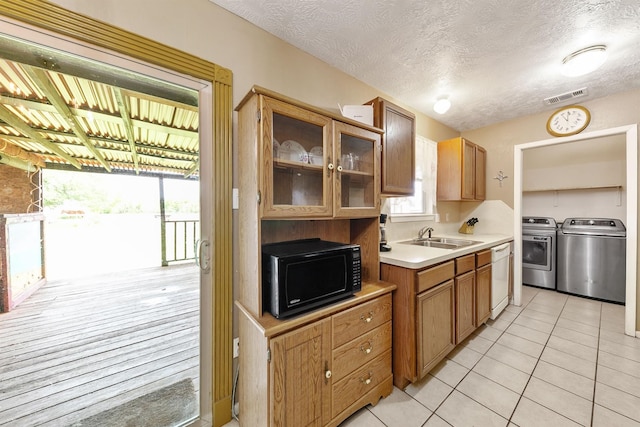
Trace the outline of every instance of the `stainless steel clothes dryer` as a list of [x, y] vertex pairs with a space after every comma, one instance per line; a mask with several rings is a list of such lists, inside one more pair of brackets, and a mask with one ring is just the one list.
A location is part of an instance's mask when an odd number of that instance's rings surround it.
[[538, 217], [522, 217], [522, 280], [523, 284], [552, 289], [556, 289], [556, 249], [557, 251], [556, 234], [557, 224], [554, 218]]

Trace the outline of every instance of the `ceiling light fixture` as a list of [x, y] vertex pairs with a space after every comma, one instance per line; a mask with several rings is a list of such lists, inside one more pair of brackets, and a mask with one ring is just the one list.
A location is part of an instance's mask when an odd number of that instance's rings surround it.
[[451, 103], [448, 97], [441, 97], [435, 103], [433, 108], [435, 112], [439, 114], [443, 114], [447, 112], [450, 108], [451, 107]]
[[565, 57], [562, 62], [562, 72], [565, 76], [574, 77], [587, 74], [597, 69], [605, 62], [607, 54], [605, 45], [595, 45], [577, 51]]

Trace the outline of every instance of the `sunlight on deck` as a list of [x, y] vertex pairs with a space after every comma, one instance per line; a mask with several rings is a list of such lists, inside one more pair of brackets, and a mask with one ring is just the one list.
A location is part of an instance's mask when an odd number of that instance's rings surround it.
[[[196, 265], [186, 264], [127, 271], [77, 279], [51, 281], [11, 312], [0, 314], [0, 334], [2, 338], [0, 350], [0, 426], [94, 426], [106, 422], [109, 409], [126, 407], [125, 402], [142, 402], [141, 397], [178, 384], [187, 384], [186, 390], [194, 390], [188, 399], [196, 409], [199, 384], [199, 272]], [[130, 425], [160, 427], [156, 420], [150, 424], [140, 421]], [[183, 400], [167, 399], [183, 407], [187, 406]]]

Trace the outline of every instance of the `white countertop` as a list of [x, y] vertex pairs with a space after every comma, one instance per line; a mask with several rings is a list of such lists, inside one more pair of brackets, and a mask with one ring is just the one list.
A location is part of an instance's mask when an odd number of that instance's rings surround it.
[[407, 244], [403, 244], [397, 241], [388, 243], [393, 249], [389, 252], [380, 252], [380, 262], [383, 263], [411, 269], [419, 269], [467, 254], [472, 253], [499, 245], [513, 240], [513, 236], [504, 234], [457, 234], [437, 234], [432, 237], [444, 237], [477, 241], [482, 242], [476, 244], [457, 249], [444, 249]]

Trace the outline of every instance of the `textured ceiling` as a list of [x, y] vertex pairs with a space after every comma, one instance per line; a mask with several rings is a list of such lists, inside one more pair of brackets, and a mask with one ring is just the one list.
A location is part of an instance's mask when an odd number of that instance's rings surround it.
[[[569, 102], [548, 106], [543, 103], [544, 98], [587, 87], [588, 96], [575, 99], [574, 103], [640, 87], [640, 3], [635, 0], [351, 0], [209, 0], [280, 38], [435, 119], [461, 131], [474, 129], [517, 117], [552, 110]], [[608, 60], [600, 69], [586, 76], [569, 78], [559, 74], [562, 58], [575, 51], [594, 44], [605, 44], [608, 48]], [[444, 116], [433, 112], [433, 104], [441, 95], [448, 95], [453, 104]]]

